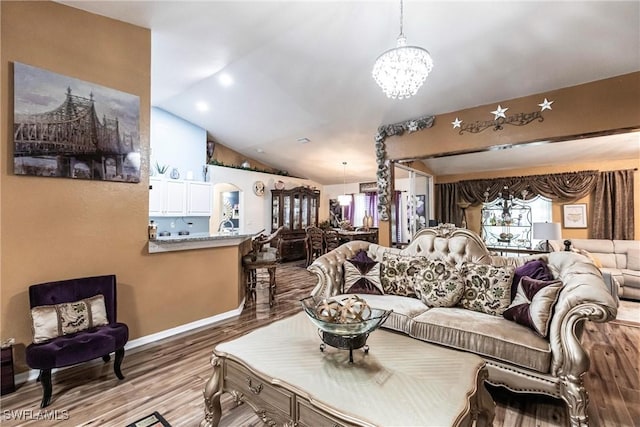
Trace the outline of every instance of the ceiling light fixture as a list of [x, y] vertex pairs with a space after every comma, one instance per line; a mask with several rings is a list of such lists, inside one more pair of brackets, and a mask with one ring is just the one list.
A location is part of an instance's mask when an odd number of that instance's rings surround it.
[[346, 166], [347, 162], [342, 162], [343, 166], [343, 194], [338, 196], [338, 201], [340, 206], [346, 206], [350, 205], [351, 201], [351, 196], [347, 195], [346, 192]]
[[221, 73], [218, 78], [219, 81], [221, 85], [227, 87], [232, 85], [234, 81], [233, 80], [233, 79], [229, 74], [225, 73]]
[[196, 107], [198, 111], [203, 112], [209, 111], [208, 110], [209, 108], [207, 103], [203, 101], [201, 101], [196, 103]]
[[422, 48], [414, 46], [407, 46], [407, 40], [403, 33], [403, 0], [400, 0], [400, 33], [397, 40], [397, 47], [384, 52], [376, 59], [372, 73], [373, 78], [389, 98], [398, 99], [408, 98], [416, 94], [433, 68], [433, 61], [429, 52]]

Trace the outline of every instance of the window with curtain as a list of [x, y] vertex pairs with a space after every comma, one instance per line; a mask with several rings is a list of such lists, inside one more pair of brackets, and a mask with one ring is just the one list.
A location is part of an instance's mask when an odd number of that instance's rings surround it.
[[[526, 202], [531, 207], [532, 219], [532, 223], [541, 222], [552, 222], [552, 200], [543, 196], [538, 196]], [[536, 247], [541, 241], [540, 239], [532, 239], [532, 247]]]
[[[531, 224], [538, 222], [552, 222], [552, 200], [543, 196], [536, 196], [535, 198], [524, 201], [518, 199], [518, 203], [527, 204], [531, 209]], [[535, 247], [541, 241], [538, 239], [533, 239], [532, 229], [530, 230], [531, 242], [531, 247]], [[486, 208], [490, 206], [490, 203], [483, 203], [483, 207]], [[486, 236], [485, 237], [485, 241], [487, 241]]]
[[373, 216], [373, 226], [378, 227], [377, 198], [377, 193], [359, 193], [353, 195], [353, 206], [354, 206], [352, 218], [352, 225], [355, 227], [362, 227], [365, 213]]

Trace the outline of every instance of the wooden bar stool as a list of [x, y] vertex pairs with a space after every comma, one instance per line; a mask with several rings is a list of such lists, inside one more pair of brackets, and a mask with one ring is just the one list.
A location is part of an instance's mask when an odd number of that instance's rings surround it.
[[243, 267], [246, 278], [245, 294], [246, 296], [245, 305], [249, 299], [256, 301], [256, 288], [258, 284], [258, 269], [266, 269], [269, 276], [269, 305], [272, 306], [275, 301], [276, 285], [276, 269], [277, 265], [280, 261], [280, 239], [279, 235], [285, 227], [280, 227], [270, 235], [266, 236], [262, 234], [254, 238], [252, 242], [252, 251], [242, 258]]
[[269, 305], [272, 306], [275, 301], [276, 285], [276, 268], [279, 261], [273, 260], [272, 262], [264, 261], [257, 261], [253, 262], [249, 261], [243, 263], [244, 270], [247, 278], [245, 291], [246, 293], [247, 301], [250, 299], [254, 301], [256, 300], [256, 289], [258, 285], [258, 269], [266, 269], [269, 276]]

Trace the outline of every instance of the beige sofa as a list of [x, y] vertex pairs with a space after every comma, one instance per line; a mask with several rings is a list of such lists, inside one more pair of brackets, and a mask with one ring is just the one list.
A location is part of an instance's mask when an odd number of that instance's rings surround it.
[[315, 260], [307, 269], [317, 275], [318, 282], [311, 294], [330, 298], [341, 292], [343, 281], [343, 264], [363, 248], [371, 258], [380, 262], [385, 252], [444, 260], [452, 264], [471, 262], [478, 264], [521, 265], [532, 259], [544, 259], [555, 277], [564, 281], [551, 319], [548, 338], [543, 338], [528, 328], [501, 317], [456, 307], [446, 308], [430, 308], [416, 298], [393, 295], [360, 294], [371, 306], [394, 310], [383, 326], [406, 334], [414, 338], [478, 354], [486, 360], [489, 371], [488, 383], [506, 387], [514, 392], [540, 393], [563, 399], [568, 406], [572, 426], [588, 425], [587, 411], [588, 395], [583, 384], [583, 376], [589, 367], [589, 357], [580, 343], [585, 320], [604, 322], [616, 318], [617, 304], [606, 288], [599, 270], [582, 256], [569, 252], [557, 252], [543, 255], [515, 258], [492, 256], [478, 235], [465, 229], [440, 227], [421, 230], [404, 250], [389, 248], [362, 241], [349, 242]]
[[[617, 292], [620, 297], [627, 299], [640, 300], [640, 241], [636, 240], [578, 239], [571, 239], [571, 250], [586, 256], [602, 271], [610, 274], [613, 280], [618, 286]], [[565, 250], [565, 240], [551, 240], [550, 247], [555, 251]]]

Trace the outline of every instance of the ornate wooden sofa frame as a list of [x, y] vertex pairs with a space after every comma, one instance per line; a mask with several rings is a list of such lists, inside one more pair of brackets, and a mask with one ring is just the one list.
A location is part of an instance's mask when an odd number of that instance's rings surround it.
[[[417, 233], [412, 242], [404, 249], [389, 248], [367, 242], [357, 241], [347, 243], [317, 259], [308, 269], [316, 275], [318, 282], [311, 294], [330, 297], [341, 293], [343, 285], [343, 263], [363, 248], [373, 260], [382, 261], [383, 253], [387, 251], [412, 256], [423, 256], [433, 259], [441, 259], [453, 264], [468, 262], [486, 264], [519, 266], [532, 259], [544, 259], [555, 277], [563, 281], [563, 286], [558, 298], [550, 325], [548, 338], [534, 337], [532, 331], [503, 318], [458, 308], [428, 308], [425, 304], [422, 309], [416, 310], [416, 304], [423, 304], [414, 298], [391, 296], [361, 295], [373, 305], [382, 301], [402, 299], [415, 301], [404, 301], [396, 307], [385, 303], [385, 309], [393, 308], [394, 312], [383, 326], [400, 331], [422, 340], [430, 341], [429, 337], [414, 332], [427, 329], [430, 325], [418, 324], [413, 319], [429, 311], [447, 316], [451, 322], [462, 330], [472, 330], [476, 327], [493, 330], [505, 328], [505, 336], [510, 336], [521, 352], [527, 352], [527, 340], [538, 340], [539, 352], [547, 352], [550, 356], [545, 368], [539, 370], [524, 366], [517, 361], [509, 360], [509, 356], [480, 354], [487, 362], [490, 384], [505, 387], [515, 392], [528, 393], [539, 393], [563, 399], [567, 405], [572, 426], [588, 425], [587, 409], [588, 397], [582, 378], [589, 368], [589, 356], [580, 343], [585, 320], [605, 322], [616, 318], [617, 305], [607, 290], [600, 271], [583, 257], [573, 253], [561, 252], [523, 257], [510, 257], [492, 256], [478, 235], [468, 230], [442, 226], [437, 228], [424, 229]], [[461, 348], [459, 341], [454, 346], [460, 350], [473, 351], [471, 343], [468, 348]], [[441, 341], [436, 344], [453, 346], [455, 344]], [[401, 307], [409, 303], [413, 304], [411, 310]], [[484, 335], [485, 339], [491, 339], [491, 335]], [[462, 314], [456, 319], [456, 312]]]

